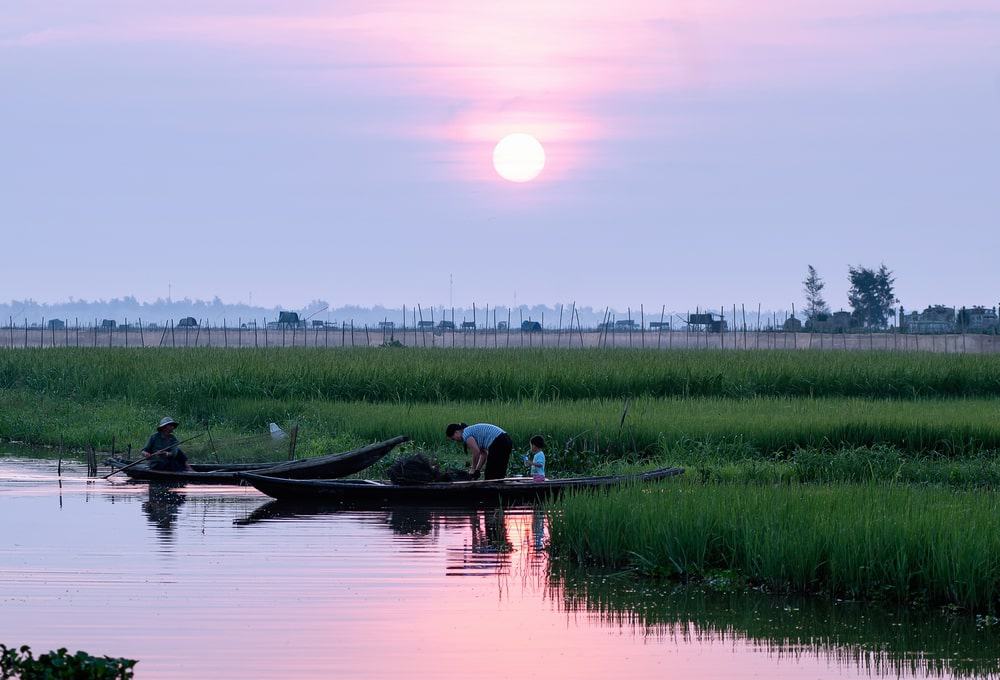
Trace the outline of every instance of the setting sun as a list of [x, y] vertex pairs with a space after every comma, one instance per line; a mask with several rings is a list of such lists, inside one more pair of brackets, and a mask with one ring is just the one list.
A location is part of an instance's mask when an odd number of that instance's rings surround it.
[[493, 163], [497, 173], [504, 179], [514, 182], [527, 182], [536, 178], [544, 168], [546, 159], [544, 148], [536, 138], [528, 134], [522, 133], [514, 133], [506, 136], [500, 140], [494, 148], [493, 157]]

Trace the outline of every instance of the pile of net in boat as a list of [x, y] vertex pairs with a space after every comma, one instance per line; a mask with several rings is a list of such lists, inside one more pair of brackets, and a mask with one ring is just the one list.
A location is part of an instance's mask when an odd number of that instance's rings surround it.
[[405, 456], [398, 459], [389, 466], [387, 473], [390, 480], [396, 485], [417, 485], [438, 482], [469, 481], [475, 478], [472, 474], [465, 470], [457, 468], [441, 468], [422, 454], [417, 454]]

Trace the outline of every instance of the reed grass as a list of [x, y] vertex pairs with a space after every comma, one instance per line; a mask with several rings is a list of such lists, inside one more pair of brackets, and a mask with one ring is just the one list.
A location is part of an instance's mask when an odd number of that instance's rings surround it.
[[214, 348], [168, 349], [64, 349], [0, 351], [0, 389], [23, 389], [83, 399], [153, 399], [180, 404], [197, 403], [216, 398], [357, 400], [411, 402], [510, 400], [621, 399], [627, 397], [854, 397], [908, 399], [923, 397], [1000, 397], [1000, 355], [951, 355], [895, 352], [751, 351], [676, 350], [672, 351], [527, 349], [483, 351], [455, 349], [340, 349], [327, 351], [299, 348], [230, 350]]
[[549, 505], [552, 551], [577, 563], [617, 569], [630, 568], [655, 579], [699, 579], [717, 570], [730, 570], [773, 592], [820, 593], [832, 597], [955, 606], [974, 611], [995, 612], [1000, 604], [1000, 494], [992, 491], [970, 492], [896, 485], [756, 486], [726, 484], [708, 486], [684, 480], [654, 488], [631, 488], [608, 494], [573, 493]]

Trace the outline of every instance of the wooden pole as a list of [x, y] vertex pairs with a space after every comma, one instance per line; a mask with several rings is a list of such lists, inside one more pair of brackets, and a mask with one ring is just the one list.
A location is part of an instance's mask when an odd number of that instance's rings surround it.
[[560, 345], [561, 339], [561, 331], [563, 311], [564, 304], [560, 303], [559, 315], [557, 333], [557, 349]]
[[290, 433], [289, 443], [288, 460], [295, 460], [295, 452], [297, 444], [297, 439], [299, 426], [297, 423], [292, 429]]
[[644, 308], [642, 304], [640, 304], [640, 329], [641, 347], [645, 349], [645, 329], [644, 312]]

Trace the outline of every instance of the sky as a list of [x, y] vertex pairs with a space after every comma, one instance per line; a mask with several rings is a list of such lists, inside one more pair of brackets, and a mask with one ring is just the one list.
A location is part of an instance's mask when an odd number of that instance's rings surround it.
[[[995, 305], [1000, 292], [1000, 7], [995, 0], [771, 0], [545, 1], [219, 0], [11, 0], [0, 5], [0, 300], [184, 296], [291, 306], [321, 297], [336, 305], [569, 303], [679, 309], [736, 303], [780, 309], [799, 304], [807, 264], [827, 279], [827, 299], [835, 310], [846, 305], [847, 265], [889, 266], [897, 275], [897, 294], [908, 309], [935, 303]], [[492, 166], [493, 146], [513, 131], [534, 135], [546, 149], [546, 166], [535, 181], [514, 184], [499, 177]]]

